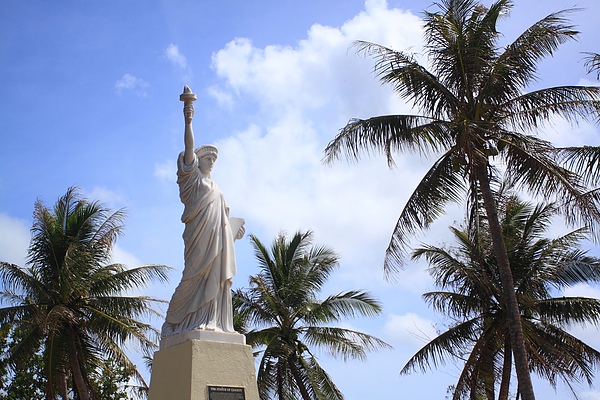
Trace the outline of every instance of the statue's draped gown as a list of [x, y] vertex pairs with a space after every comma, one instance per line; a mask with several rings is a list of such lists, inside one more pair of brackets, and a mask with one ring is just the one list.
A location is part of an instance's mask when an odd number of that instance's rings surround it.
[[234, 248], [234, 237], [229, 224], [228, 209], [223, 195], [215, 183], [200, 172], [196, 155], [191, 165], [185, 165], [183, 151], [178, 158], [178, 182], [181, 200], [185, 206], [182, 217], [185, 227], [183, 236], [185, 249], [184, 254], [185, 265], [182, 280], [173, 294], [162, 330], [162, 337], [192, 330], [222, 330], [226, 332], [234, 332], [233, 323], [231, 297], [231, 289], [232, 279], [236, 272], [236, 266]]

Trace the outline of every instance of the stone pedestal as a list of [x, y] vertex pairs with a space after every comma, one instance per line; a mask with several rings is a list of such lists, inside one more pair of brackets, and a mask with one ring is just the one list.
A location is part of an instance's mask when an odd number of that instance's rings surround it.
[[[161, 344], [161, 349], [155, 353], [153, 363], [149, 394], [148, 400], [209, 400], [209, 387], [219, 387], [244, 388], [245, 400], [259, 400], [255, 376], [254, 362], [251, 347], [245, 344], [245, 339], [244, 335], [212, 332], [196, 332], [191, 334], [199, 338], [179, 337], [169, 337], [167, 342]], [[240, 344], [239, 335], [244, 339]], [[223, 341], [213, 341], [219, 338]]]

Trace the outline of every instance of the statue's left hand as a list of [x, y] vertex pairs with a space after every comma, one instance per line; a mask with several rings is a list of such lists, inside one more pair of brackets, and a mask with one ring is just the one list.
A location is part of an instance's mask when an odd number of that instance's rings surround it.
[[245, 232], [245, 228], [244, 224], [242, 224], [239, 229], [235, 237], [236, 240], [238, 240], [242, 238], [244, 236]]

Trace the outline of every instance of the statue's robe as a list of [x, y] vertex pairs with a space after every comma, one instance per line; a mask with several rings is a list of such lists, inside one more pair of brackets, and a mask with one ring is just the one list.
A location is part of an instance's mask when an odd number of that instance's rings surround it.
[[233, 325], [231, 291], [232, 279], [236, 272], [236, 265], [234, 249], [234, 236], [230, 228], [229, 211], [222, 193], [214, 182], [202, 174], [198, 167], [198, 160], [195, 154], [191, 165], [185, 165], [183, 151], [178, 158], [178, 182], [181, 200], [185, 207], [181, 220], [186, 224], [183, 236], [185, 246], [184, 259], [185, 263], [182, 280], [176, 289], [170, 302], [162, 332], [162, 337], [192, 330], [221, 330], [227, 332], [234, 332]]

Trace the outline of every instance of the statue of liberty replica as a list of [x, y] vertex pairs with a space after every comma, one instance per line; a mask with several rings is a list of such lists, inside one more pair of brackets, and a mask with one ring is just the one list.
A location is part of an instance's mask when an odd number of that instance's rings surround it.
[[234, 331], [231, 291], [232, 279], [236, 272], [234, 240], [243, 237], [245, 230], [243, 218], [229, 218], [229, 209], [222, 193], [211, 177], [211, 172], [219, 153], [214, 145], [204, 145], [194, 149], [195, 141], [192, 125], [194, 110], [193, 102], [198, 98], [186, 85], [180, 99], [184, 104], [184, 149], [179, 155], [177, 162], [177, 181], [181, 200], [184, 205], [182, 221], [185, 225], [183, 236], [184, 246], [184, 266], [181, 280], [171, 299], [161, 334], [160, 350], [155, 353], [148, 400], [259, 400], [252, 351], [245, 343], [245, 336]]

